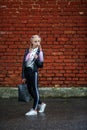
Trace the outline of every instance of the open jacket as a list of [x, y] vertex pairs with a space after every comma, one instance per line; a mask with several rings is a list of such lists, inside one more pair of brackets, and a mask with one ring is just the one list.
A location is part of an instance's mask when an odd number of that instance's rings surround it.
[[[38, 68], [42, 68], [43, 67], [43, 63], [44, 62], [40, 61], [39, 55], [40, 51], [39, 47], [36, 54], [39, 56], [37, 57], [39, 58], [35, 59], [33, 71], [37, 72], [38, 70]], [[25, 76], [26, 64], [26, 60], [25, 62], [26, 57], [29, 52], [29, 48], [28, 47], [25, 51], [22, 65], [22, 79], [26, 78]]]

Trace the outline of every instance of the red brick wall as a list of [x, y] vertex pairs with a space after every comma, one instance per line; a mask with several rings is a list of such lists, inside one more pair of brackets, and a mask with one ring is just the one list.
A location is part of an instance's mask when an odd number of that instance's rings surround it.
[[40, 71], [39, 78], [40, 76], [39, 82], [40, 86], [49, 87], [53, 86], [54, 87], [63, 87], [68, 86], [66, 87], [77, 86], [87, 86], [87, 1], [85, 0], [0, 0], [0, 86], [17, 86], [17, 84], [21, 83], [21, 69], [23, 56], [25, 49], [25, 48], [29, 46], [29, 41], [30, 37], [34, 34], [39, 34], [42, 38], [42, 45], [45, 56], [44, 68]]

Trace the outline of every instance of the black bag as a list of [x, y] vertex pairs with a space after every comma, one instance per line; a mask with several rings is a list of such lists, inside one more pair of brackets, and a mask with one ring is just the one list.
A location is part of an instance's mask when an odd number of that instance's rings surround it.
[[30, 93], [29, 95], [28, 89], [26, 84], [22, 84], [18, 85], [18, 101], [27, 102], [29, 102], [30, 98]]

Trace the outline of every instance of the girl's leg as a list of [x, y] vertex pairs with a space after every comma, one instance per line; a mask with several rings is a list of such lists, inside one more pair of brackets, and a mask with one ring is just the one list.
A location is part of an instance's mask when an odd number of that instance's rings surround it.
[[33, 98], [34, 98], [34, 94], [32, 90], [31, 77], [32, 70], [27, 68], [26, 74], [27, 84], [28, 90], [30, 94], [32, 97]]
[[26, 72], [27, 85], [28, 87], [29, 92], [34, 100], [33, 107], [33, 109], [37, 109], [38, 105], [40, 105], [42, 102], [40, 100], [38, 86], [38, 73], [37, 72], [33, 72], [32, 69], [28, 69]]
[[38, 84], [38, 73], [37, 72], [33, 72], [32, 77], [32, 83], [31, 81], [32, 84], [34, 97], [33, 109], [37, 110], [38, 104], [42, 104], [41, 103], [39, 95]]

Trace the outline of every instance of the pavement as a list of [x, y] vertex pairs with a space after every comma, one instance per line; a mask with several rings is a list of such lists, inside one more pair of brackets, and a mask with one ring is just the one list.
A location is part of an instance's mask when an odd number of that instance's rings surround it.
[[25, 113], [30, 109], [32, 105], [32, 101], [31, 101], [28, 103], [20, 102], [19, 103], [17, 98], [13, 98], [9, 99], [0, 99], [0, 130], [87, 130], [87, 98], [46, 98], [42, 100], [47, 104], [47, 106], [44, 113], [40, 114], [39, 112], [37, 116], [33, 116], [29, 117], [30, 116], [25, 116]]

